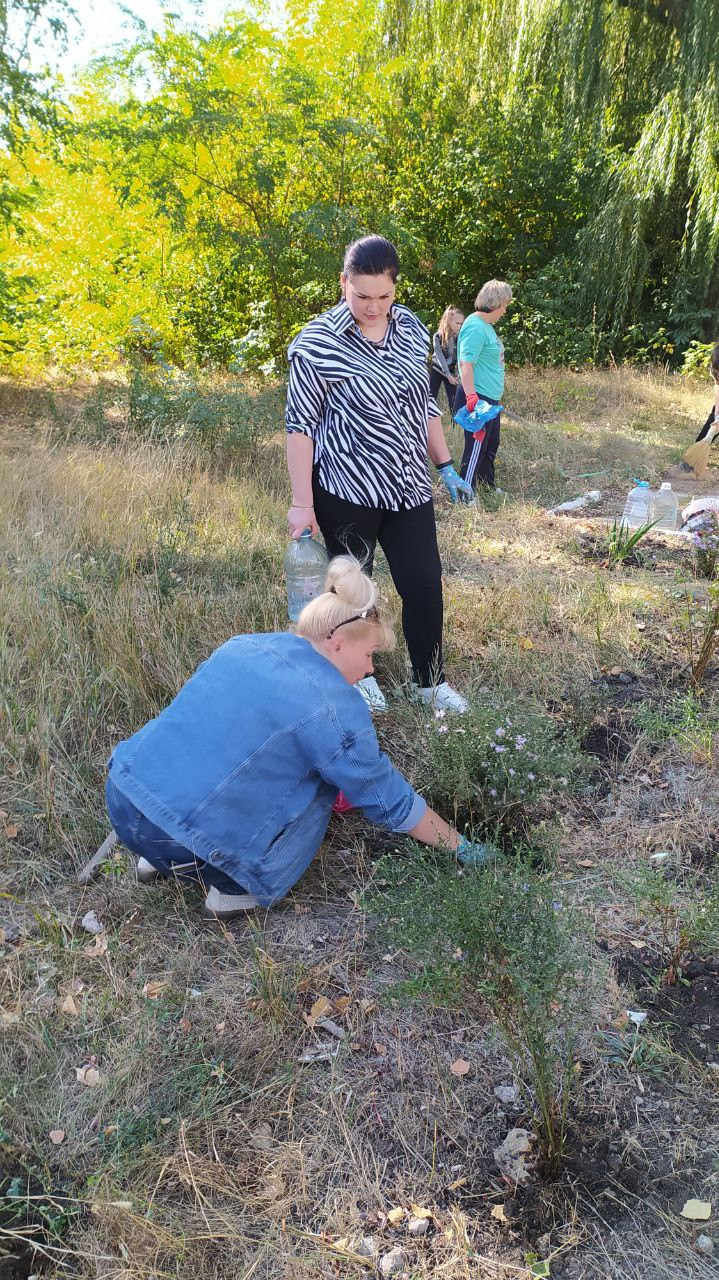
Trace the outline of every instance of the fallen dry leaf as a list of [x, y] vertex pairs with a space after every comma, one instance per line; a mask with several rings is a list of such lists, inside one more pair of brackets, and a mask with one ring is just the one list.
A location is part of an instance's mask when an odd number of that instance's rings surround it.
[[60, 1145], [64, 1140], [66, 1135], [64, 1130], [60, 1129], [54, 1129], [49, 1132], [49, 1139], [53, 1145]]
[[535, 646], [533, 641], [528, 637], [522, 637], [519, 641], [519, 647], [524, 650], [527, 651], [533, 650]]
[[459, 1189], [467, 1184], [468, 1179], [464, 1177], [455, 1180], [448, 1186], [447, 1190], [451, 1191]]
[[85, 946], [84, 951], [85, 955], [92, 958], [98, 958], [104, 956], [108, 949], [107, 936], [103, 933], [96, 936], [93, 942]]
[[312, 1005], [309, 1014], [303, 1012], [303, 1017], [305, 1021], [310, 1028], [314, 1028], [317, 1022], [328, 1015], [332, 1010], [332, 1004], [326, 996], [320, 996]]
[[15, 824], [9, 824], [4, 827], [4, 835], [9, 839], [14, 839], [18, 836], [20, 828]]
[[335, 1003], [336, 1011], [339, 1013], [344, 1013], [351, 1004], [351, 997], [347, 995], [339, 997]]
[[576, 865], [582, 867], [586, 868], [590, 868], [595, 866], [595, 862], [591, 859], [576, 859]]
[[87, 1087], [95, 1087], [100, 1083], [101, 1077], [98, 1068], [93, 1065], [88, 1065], [80, 1067], [75, 1067], [77, 1082]]
[[192, 1028], [192, 1024], [189, 1018], [183, 1016], [179, 1020], [178, 1024], [181, 1030], [186, 1033], [190, 1032]]
[[712, 1209], [711, 1203], [696, 1199], [688, 1199], [681, 1210], [681, 1216], [693, 1221], [702, 1221], [707, 1220], [711, 1217]]
[[168, 980], [158, 979], [156, 980], [150, 980], [146, 981], [142, 989], [142, 996], [149, 1000], [156, 1000], [169, 985]]
[[6, 1027], [18, 1023], [20, 1020], [20, 1013], [16, 1011], [9, 1012], [11, 1011], [0, 1010], [0, 1026]]
[[413, 1218], [418, 1219], [432, 1219], [434, 1215], [432, 1211], [412, 1203], [410, 1206], [410, 1213]]
[[78, 1008], [72, 994], [68, 993], [62, 1000], [59, 1006], [59, 1011], [72, 1017], [78, 1017]]
[[638, 950], [644, 949], [647, 945], [646, 941], [638, 939], [629, 939], [629, 945]]
[[405, 1209], [402, 1207], [396, 1207], [388, 1211], [387, 1217], [388, 1222], [393, 1226], [399, 1225], [405, 1217]]
[[503, 1223], [507, 1223], [508, 1221], [505, 1211], [505, 1208], [503, 1204], [497, 1204], [492, 1207], [491, 1212], [491, 1217]]
[[464, 1077], [470, 1070], [470, 1063], [462, 1058], [459, 1058], [450, 1065], [449, 1071], [457, 1077]]

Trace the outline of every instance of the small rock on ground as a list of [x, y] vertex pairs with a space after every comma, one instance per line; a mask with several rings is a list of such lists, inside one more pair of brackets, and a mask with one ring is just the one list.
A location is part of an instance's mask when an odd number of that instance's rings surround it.
[[714, 1243], [711, 1237], [701, 1233], [697, 1238], [695, 1243], [697, 1250], [706, 1255], [711, 1255], [714, 1251]]
[[510, 1104], [516, 1101], [518, 1096], [518, 1090], [516, 1086], [510, 1085], [499, 1085], [494, 1088], [493, 1093], [503, 1104]]
[[401, 1248], [397, 1247], [383, 1255], [379, 1262], [379, 1270], [384, 1277], [390, 1277], [395, 1275], [402, 1271], [404, 1266], [404, 1254]]
[[421, 1236], [425, 1235], [429, 1227], [429, 1222], [427, 1218], [414, 1218], [410, 1220], [407, 1229], [409, 1234], [413, 1236]]

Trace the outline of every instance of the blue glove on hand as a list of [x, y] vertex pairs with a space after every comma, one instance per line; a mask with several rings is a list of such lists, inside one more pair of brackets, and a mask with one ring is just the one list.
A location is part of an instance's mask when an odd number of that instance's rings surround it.
[[486, 842], [471, 842], [466, 837], [462, 837], [456, 851], [457, 858], [463, 865], [476, 868], [489, 864], [501, 856], [501, 851], [495, 846]]
[[451, 460], [438, 467], [439, 474], [447, 489], [453, 504], [459, 501], [466, 503], [474, 503], [474, 494], [471, 484], [461, 478], [457, 472]]

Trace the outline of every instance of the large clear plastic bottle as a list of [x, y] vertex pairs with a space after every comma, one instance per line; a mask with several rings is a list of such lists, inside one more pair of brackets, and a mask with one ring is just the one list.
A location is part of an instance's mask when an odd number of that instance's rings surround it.
[[289, 619], [296, 623], [303, 607], [323, 591], [329, 562], [325, 548], [312, 538], [310, 529], [306, 529], [298, 538], [291, 541], [284, 558], [284, 569], [286, 581]]
[[622, 522], [631, 528], [638, 528], [654, 520], [655, 496], [651, 491], [648, 481], [635, 480], [635, 486], [628, 494], [625, 505]]
[[654, 501], [654, 518], [658, 522], [655, 526], [655, 530], [672, 530], [676, 529], [678, 514], [678, 495], [673, 492], [671, 483], [665, 482], [660, 485], [659, 491], [653, 495]]

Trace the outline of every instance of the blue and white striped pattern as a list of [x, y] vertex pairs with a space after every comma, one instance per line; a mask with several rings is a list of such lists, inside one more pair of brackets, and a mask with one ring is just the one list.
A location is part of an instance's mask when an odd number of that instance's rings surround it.
[[286, 413], [287, 432], [304, 434], [314, 441], [314, 458], [321, 487], [346, 501], [370, 508], [391, 510], [410, 509], [428, 501], [432, 497], [427, 467], [428, 419], [441, 414], [429, 391], [428, 359], [429, 331], [408, 308], [393, 304], [385, 337], [378, 345], [364, 338], [345, 301], [310, 322], [292, 342], [288, 352], [290, 368]]

